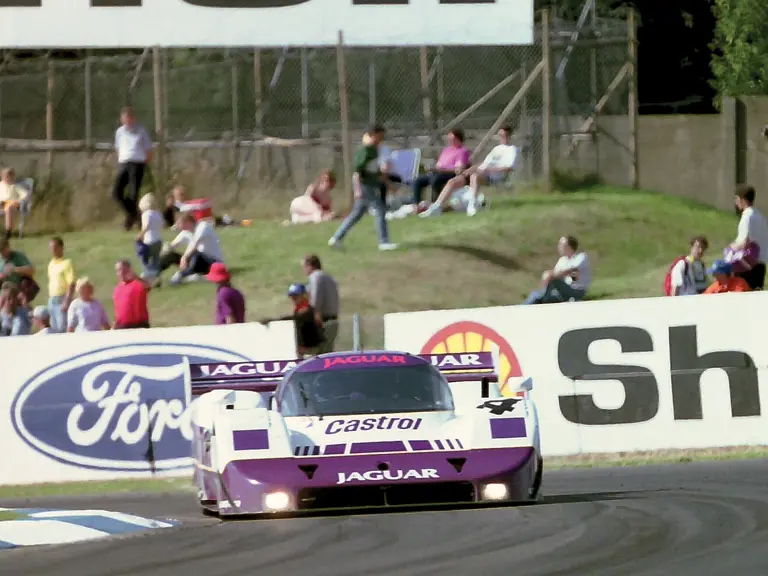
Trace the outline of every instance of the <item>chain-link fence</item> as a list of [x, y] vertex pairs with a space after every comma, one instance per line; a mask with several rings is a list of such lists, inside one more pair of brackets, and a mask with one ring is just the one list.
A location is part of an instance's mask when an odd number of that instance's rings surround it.
[[[150, 49], [115, 55], [97, 52], [40, 55], [7, 53], [0, 67], [0, 162], [16, 164], [18, 171], [47, 169], [73, 190], [108, 188], [112, 170], [108, 157], [120, 107], [131, 103], [146, 126], [154, 130], [161, 148], [149, 185], [164, 194], [175, 181], [214, 196], [220, 204], [244, 206], [257, 198], [261, 213], [272, 205], [282, 207], [322, 169], [334, 168], [343, 176], [342, 143], [346, 136], [354, 148], [367, 125], [376, 122], [388, 126], [390, 146], [421, 147], [423, 159], [432, 160], [440, 151], [442, 134], [450, 127], [463, 127], [477, 159], [488, 151], [496, 126], [511, 125], [522, 151], [519, 179], [532, 182], [545, 176], [544, 116], [550, 114], [551, 167], [599, 174], [615, 164], [613, 148], [627, 147], [627, 73], [615, 87], [616, 74], [627, 66], [629, 49], [626, 20], [599, 18], [593, 14], [576, 22], [551, 17], [551, 58], [547, 59], [552, 88], [549, 110], [545, 104], [541, 22], [533, 45], [502, 47], [435, 47], [378, 49], [288, 48], [277, 50]], [[346, 90], [347, 106], [343, 108], [342, 90]]]

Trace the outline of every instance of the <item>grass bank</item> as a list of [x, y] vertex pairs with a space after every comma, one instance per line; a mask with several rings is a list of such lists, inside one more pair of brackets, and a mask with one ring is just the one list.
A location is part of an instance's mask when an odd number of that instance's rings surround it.
[[[338, 223], [285, 227], [278, 222], [256, 222], [253, 227], [219, 230], [225, 255], [235, 275], [233, 282], [245, 292], [250, 320], [288, 310], [284, 290], [290, 282], [303, 280], [298, 260], [307, 252], [316, 251], [340, 284], [344, 314], [360, 313], [371, 333], [381, 328], [381, 317], [385, 312], [517, 304], [538, 284], [541, 271], [552, 266], [556, 258], [555, 245], [560, 234], [575, 234], [594, 262], [595, 272], [591, 298], [627, 298], [660, 295], [666, 270], [673, 258], [686, 251], [690, 236], [705, 233], [716, 251], [735, 235], [734, 215], [680, 199], [647, 192], [601, 187], [586, 191], [563, 194], [500, 195], [494, 198], [492, 209], [473, 218], [451, 213], [432, 219], [412, 218], [391, 223], [391, 236], [403, 249], [381, 254], [376, 249], [372, 220], [368, 217], [349, 235], [345, 253], [331, 251], [326, 244]], [[89, 275], [111, 315], [111, 291], [114, 284], [113, 261], [123, 257], [134, 257], [133, 234], [107, 229], [66, 234], [65, 243], [79, 275]], [[151, 296], [151, 319], [154, 326], [209, 324], [213, 318], [213, 287], [203, 284], [160, 289]], [[31, 237], [17, 242], [37, 266], [41, 287], [46, 285], [47, 237]]]

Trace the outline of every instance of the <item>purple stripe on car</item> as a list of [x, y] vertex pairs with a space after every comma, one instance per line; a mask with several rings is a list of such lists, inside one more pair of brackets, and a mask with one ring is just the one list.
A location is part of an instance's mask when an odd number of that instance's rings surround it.
[[455, 441], [459, 449], [463, 449], [464, 448], [463, 445], [459, 439], [455, 439]]
[[309, 454], [310, 446], [305, 446], [303, 450], [303, 455], [306, 456]]
[[294, 456], [298, 456], [300, 455], [301, 447], [299, 446], [297, 446], [294, 451]]
[[405, 444], [401, 441], [385, 441], [383, 442], [360, 442], [352, 444], [351, 449], [351, 454], [359, 454], [383, 452], [405, 452], [406, 450]]
[[312, 454], [314, 456], [318, 456], [320, 453], [320, 447], [316, 445], [314, 447], [313, 445]]
[[426, 440], [411, 440], [409, 442], [410, 446], [413, 451], [428, 451], [433, 450], [430, 441]]
[[443, 443], [439, 440], [436, 440], [434, 441], [437, 448], [437, 449], [442, 450], [444, 449]]
[[525, 420], [522, 418], [497, 418], [490, 420], [491, 432], [491, 437], [495, 439], [522, 438], [526, 437], [526, 431]]
[[234, 450], [238, 451], [253, 450], [264, 450], [269, 448], [269, 443], [268, 430], [264, 429], [265, 430], [241, 430], [233, 431], [233, 442]]
[[454, 447], [450, 439], [446, 439], [445, 442], [449, 449], [453, 450], [454, 448]]
[[333, 444], [325, 446], [324, 455], [343, 455], [345, 451], [346, 444]]

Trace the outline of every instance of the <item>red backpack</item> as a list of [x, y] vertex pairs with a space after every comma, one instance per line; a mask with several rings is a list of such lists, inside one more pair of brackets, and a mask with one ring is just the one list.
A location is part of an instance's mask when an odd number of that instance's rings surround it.
[[684, 282], [687, 277], [688, 267], [688, 263], [687, 256], [684, 255], [677, 258], [674, 261], [670, 266], [665, 276], [664, 283], [664, 296], [672, 296], [671, 273], [674, 268], [681, 260], [685, 261], [685, 267], [683, 273]]

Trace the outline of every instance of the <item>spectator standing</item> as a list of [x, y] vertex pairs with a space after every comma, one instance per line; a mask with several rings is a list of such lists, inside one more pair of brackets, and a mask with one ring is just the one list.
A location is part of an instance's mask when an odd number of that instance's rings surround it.
[[397, 248], [396, 244], [390, 243], [387, 222], [385, 217], [386, 207], [381, 197], [380, 188], [382, 181], [382, 175], [380, 169], [378, 148], [385, 136], [386, 132], [382, 126], [376, 125], [368, 133], [362, 145], [355, 155], [354, 162], [353, 187], [355, 195], [355, 202], [350, 213], [327, 244], [332, 247], [341, 247], [344, 238], [354, 225], [358, 223], [370, 208], [373, 210], [379, 242], [379, 250], [392, 250]]
[[8, 284], [3, 286], [4, 298], [2, 310], [0, 313], [0, 323], [2, 327], [2, 333], [6, 336], [30, 335], [31, 326], [29, 316], [29, 309], [20, 302], [18, 286], [14, 284]]
[[140, 253], [143, 268], [142, 277], [150, 281], [159, 280], [160, 271], [160, 255], [162, 248], [162, 233], [164, 221], [161, 213], [155, 209], [155, 198], [153, 194], [145, 194], [139, 202], [139, 209], [141, 213], [141, 230], [136, 238], [137, 248]]
[[706, 267], [702, 259], [705, 252], [708, 248], [708, 242], [705, 236], [697, 236], [691, 240], [689, 255], [679, 259], [672, 267], [670, 271], [670, 295], [675, 296], [702, 294], [708, 286]]
[[148, 293], [150, 289], [149, 285], [135, 275], [130, 262], [126, 260], [116, 262], [115, 269], [118, 281], [113, 293], [113, 298], [115, 318], [113, 329], [126, 329], [149, 328]]
[[118, 162], [118, 170], [112, 191], [113, 198], [122, 208], [125, 214], [124, 226], [126, 231], [131, 230], [138, 220], [137, 204], [146, 166], [151, 161], [153, 145], [150, 136], [143, 126], [138, 124], [132, 107], [125, 107], [121, 112], [121, 125], [115, 133], [115, 146]]
[[705, 290], [704, 294], [714, 294], [730, 292], [745, 292], [750, 291], [750, 286], [744, 278], [733, 275], [731, 264], [721, 260], [716, 260], [709, 271], [716, 280]]
[[321, 329], [316, 322], [314, 310], [311, 306], [306, 288], [303, 284], [294, 283], [290, 286], [287, 293], [293, 304], [294, 310], [292, 314], [274, 318], [261, 319], [260, 323], [268, 326], [270, 322], [293, 320], [295, 325], [298, 354], [303, 357], [317, 355], [324, 338]]
[[745, 184], [738, 187], [735, 194], [735, 206], [740, 215], [737, 238], [730, 246], [731, 250], [738, 251], [746, 250], [750, 243], [756, 244], [759, 250], [758, 263], [749, 269], [739, 274], [748, 284], [752, 290], [763, 289], [766, 271], [766, 263], [768, 259], [768, 223], [762, 213], [753, 206], [756, 194], [755, 189], [751, 186]]
[[[184, 281], [190, 282], [199, 280], [209, 272], [213, 263], [224, 261], [218, 236], [215, 231], [213, 224], [208, 218], [197, 222], [192, 214], [185, 213], [180, 216], [178, 225], [180, 231], [176, 238], [168, 245], [170, 249], [161, 259], [161, 269], [164, 270], [173, 265], [178, 265], [179, 269], [170, 280], [170, 284], [176, 285]], [[185, 251], [181, 256], [172, 250], [182, 245], [186, 245]]]
[[558, 251], [561, 256], [552, 270], [545, 271], [542, 276], [543, 289], [530, 293], [524, 304], [558, 303], [573, 300], [578, 301], [583, 300], [591, 283], [591, 266], [585, 251], [577, 252], [579, 244], [576, 238], [571, 235], [560, 239], [558, 243]]
[[231, 285], [231, 275], [223, 262], [214, 262], [206, 278], [212, 282], [217, 284], [216, 303], [216, 325], [239, 323], [244, 323], [246, 307], [244, 298], [242, 293]]
[[48, 308], [45, 306], [40, 305], [35, 308], [32, 315], [32, 327], [36, 329], [35, 334], [48, 334], [53, 333], [50, 326], [50, 316]]
[[322, 329], [324, 340], [319, 347], [318, 354], [332, 352], [338, 335], [338, 319], [340, 307], [338, 286], [334, 278], [323, 270], [319, 257], [315, 254], [308, 254], [303, 261], [303, 270], [309, 281], [309, 302], [314, 311], [315, 321]]
[[51, 331], [57, 333], [67, 332], [67, 312], [75, 294], [75, 272], [71, 260], [64, 257], [64, 243], [62, 238], [57, 236], [52, 238], [49, 243], [49, 247], [52, 257], [48, 265], [49, 293], [48, 308]]
[[5, 237], [9, 239], [12, 234], [14, 216], [21, 210], [22, 204], [29, 199], [29, 191], [25, 188], [17, 183], [14, 170], [9, 167], [2, 171], [0, 182], [0, 207], [4, 211], [5, 225]]
[[470, 151], [464, 146], [465, 138], [463, 130], [459, 129], [453, 129], [447, 134], [448, 145], [441, 153], [434, 169], [425, 174], [418, 176], [413, 183], [413, 196], [414, 210], [418, 212], [418, 207], [422, 200], [423, 188], [428, 186], [432, 188], [431, 202], [435, 202], [447, 183], [470, 166]]
[[77, 296], [70, 306], [68, 317], [67, 332], [71, 333], [76, 332], [87, 332], [105, 330], [109, 330], [111, 327], [105, 308], [99, 300], [94, 297], [94, 287], [88, 277], [83, 277], [77, 280], [75, 289]]

